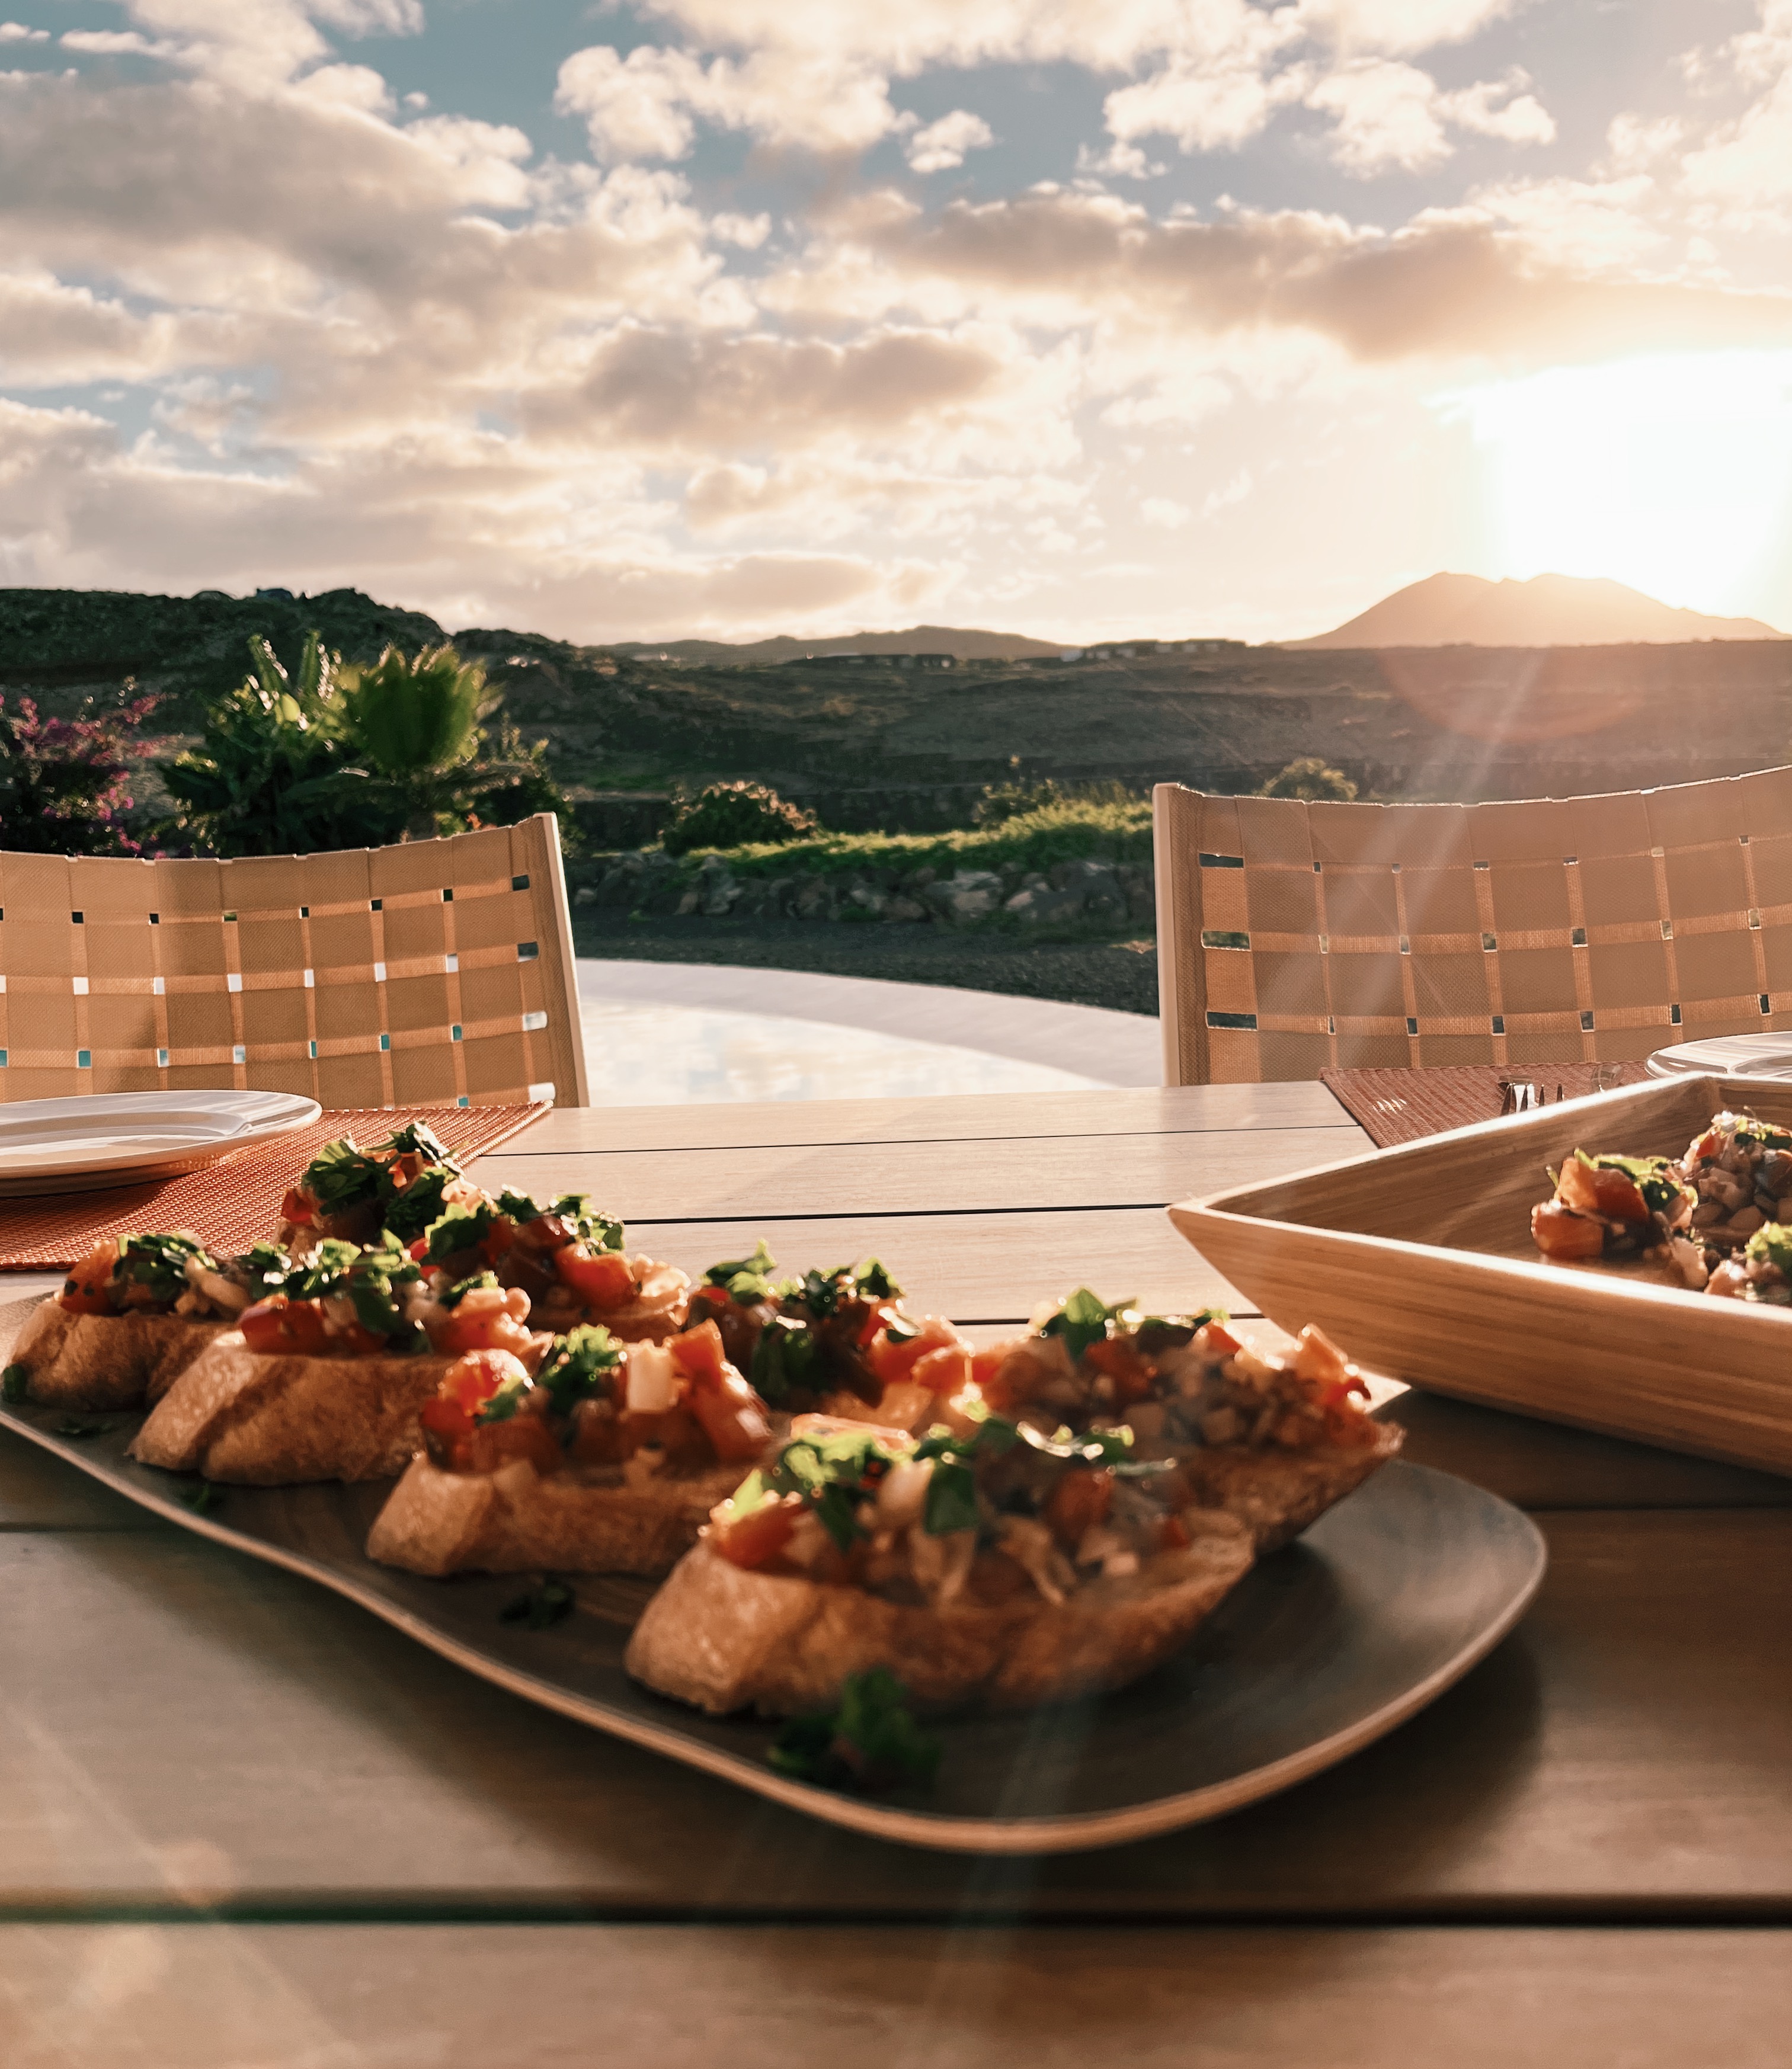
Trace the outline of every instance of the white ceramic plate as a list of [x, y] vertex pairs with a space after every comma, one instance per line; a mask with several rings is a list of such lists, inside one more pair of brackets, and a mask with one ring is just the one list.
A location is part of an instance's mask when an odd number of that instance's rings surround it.
[[27, 1100], [0, 1106], [0, 1197], [18, 1197], [96, 1189], [182, 1173], [250, 1145], [310, 1124], [322, 1110], [314, 1100], [285, 1093], [222, 1090], [93, 1095], [73, 1098]]
[[1645, 1065], [1651, 1076], [1672, 1077], [1686, 1075], [1741, 1075], [1774, 1078], [1792, 1077], [1792, 1033], [1770, 1033], [1720, 1037], [1673, 1046], [1653, 1053]]

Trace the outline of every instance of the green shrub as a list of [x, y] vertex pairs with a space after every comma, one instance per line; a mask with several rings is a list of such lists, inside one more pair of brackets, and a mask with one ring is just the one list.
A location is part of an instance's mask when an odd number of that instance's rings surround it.
[[463, 664], [452, 647], [423, 649], [412, 659], [390, 647], [372, 667], [343, 668], [313, 631], [291, 676], [263, 638], [249, 640], [253, 674], [209, 710], [200, 748], [159, 769], [179, 811], [166, 834], [218, 855], [304, 852], [374, 845], [516, 821], [543, 810], [565, 814], [565, 802], [547, 768], [545, 741], [525, 742], [513, 723], [499, 716], [495, 739], [480, 721], [493, 713], [482, 668]]
[[89, 700], [74, 719], [41, 718], [33, 699], [20, 698], [17, 712], [9, 712], [0, 698], [0, 847], [15, 851], [76, 855], [139, 855], [142, 849], [121, 819], [135, 802], [128, 789], [130, 768], [147, 750], [134, 735], [158, 701], [153, 696], [137, 698], [102, 712]]
[[1338, 769], [1328, 766], [1321, 757], [1311, 756], [1296, 758], [1262, 786], [1258, 794], [1263, 797], [1316, 801], [1352, 802], [1357, 797], [1357, 786]]
[[666, 851], [680, 856], [699, 848], [731, 849], [747, 846], [780, 845], [807, 838], [819, 831], [815, 816], [782, 799], [775, 790], [761, 784], [740, 781], [709, 785], [692, 798], [679, 802], [662, 838]]

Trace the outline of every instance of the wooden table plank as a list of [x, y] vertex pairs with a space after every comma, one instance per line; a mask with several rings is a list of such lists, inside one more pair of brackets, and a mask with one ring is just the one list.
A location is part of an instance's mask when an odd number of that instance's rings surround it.
[[1137, 2069], [1296, 2063], [1332, 2069], [1509, 2069], [1516, 2063], [1673, 2069], [1780, 2069], [1792, 2014], [1792, 1941], [1780, 1932], [1567, 1930], [1061, 1929], [1027, 1936], [849, 1924], [756, 1929], [643, 1925], [540, 1927], [526, 1933], [467, 1925], [16, 1928], [0, 1945], [0, 2027], [10, 2069], [574, 2069], [598, 2060], [671, 2069], [794, 2069], [851, 2058], [953, 2069], [1021, 2062], [1046, 2069], [1123, 2060]]
[[1156, 1206], [1343, 1160], [1371, 1147], [1361, 1130], [1319, 1128], [1162, 1135], [1126, 1134], [855, 1145], [814, 1145], [610, 1153], [558, 1151], [485, 1157], [468, 1173], [493, 1190], [512, 1185], [541, 1199], [565, 1190], [586, 1190], [628, 1222], [794, 1216], [812, 1220], [844, 1214]]
[[1322, 1084], [1314, 1082], [870, 1100], [696, 1104], [658, 1107], [557, 1108], [495, 1154], [705, 1149], [721, 1144], [740, 1148], [828, 1143], [962, 1141], [1065, 1136], [1336, 1127], [1355, 1131], [1349, 1113]]
[[192, 1537], [154, 1532], [0, 1534], [0, 1659], [31, 1663], [0, 1683], [0, 1916], [124, 1903], [173, 1909], [228, 1899], [255, 1910], [353, 1902], [378, 1911], [454, 1904], [523, 1918], [577, 1904], [611, 1916], [647, 1908], [746, 1917], [853, 1910], [883, 1916], [1497, 1918], [1557, 1912], [1679, 1916], [1712, 1904], [1792, 1923], [1792, 1657], [1777, 1638], [1792, 1622], [1792, 1514], [1741, 1511], [1545, 1517], [1553, 1562], [1541, 1597], [1511, 1639], [1431, 1709], [1333, 1773], [1218, 1823], [1126, 1848], [1040, 1862], [966, 1862], [843, 1834], [542, 1712], [469, 1677], [319, 1589]]
[[965, 1324], [1023, 1320], [1037, 1305], [1087, 1283], [1111, 1299], [1134, 1298], [1155, 1312], [1182, 1312], [1216, 1304], [1247, 1312], [1250, 1304], [1180, 1237], [1160, 1207], [1088, 1211], [847, 1215], [822, 1219], [759, 1215], [750, 1220], [630, 1222], [629, 1242], [697, 1275], [717, 1260], [745, 1255], [763, 1235], [785, 1267], [798, 1271], [874, 1256], [881, 1258], [918, 1309], [944, 1312]]

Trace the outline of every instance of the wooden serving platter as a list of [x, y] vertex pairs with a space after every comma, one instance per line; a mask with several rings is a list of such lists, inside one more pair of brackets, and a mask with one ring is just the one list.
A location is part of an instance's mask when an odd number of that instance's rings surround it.
[[[1179, 1657], [1120, 1695], [1014, 1716], [963, 1716], [937, 1725], [945, 1750], [936, 1782], [927, 1792], [872, 1799], [846, 1796], [780, 1775], [765, 1760], [778, 1727], [756, 1718], [708, 1719], [640, 1688], [623, 1671], [623, 1651], [652, 1584], [608, 1576], [566, 1576], [577, 1606], [562, 1622], [537, 1630], [502, 1616], [533, 1584], [526, 1577], [466, 1575], [441, 1582], [382, 1567], [365, 1556], [365, 1538], [391, 1483], [222, 1489], [137, 1463], [125, 1455], [139, 1415], [86, 1416], [29, 1406], [0, 1409], [0, 1429], [44, 1448], [169, 1522], [327, 1586], [456, 1664], [520, 1696], [836, 1825], [912, 1844], [980, 1854], [1027, 1854], [1087, 1849], [1174, 1830], [1243, 1806], [1327, 1768], [1393, 1728], [1452, 1685], [1516, 1622], [1541, 1582], [1546, 1557], [1541, 1536], [1526, 1517], [1497, 1497], [1444, 1473], [1394, 1463], [1289, 1548], [1251, 1572]], [[10, 1341], [22, 1309], [0, 1310], [0, 1337]]]
[[1575, 1151], [1679, 1156], [1715, 1113], [1729, 1107], [1792, 1128], [1792, 1082], [1689, 1075], [1589, 1096], [1170, 1207], [1169, 1218], [1190, 1243], [1272, 1320], [1290, 1331], [1316, 1321], [1368, 1367], [1438, 1393], [1726, 1462], [1792, 1475], [1792, 1311], [1720, 1299], [1651, 1282], [1647, 1267], [1561, 1265], [1542, 1259], [1529, 1237], [1530, 1210], [1551, 1192], [1547, 1171]]

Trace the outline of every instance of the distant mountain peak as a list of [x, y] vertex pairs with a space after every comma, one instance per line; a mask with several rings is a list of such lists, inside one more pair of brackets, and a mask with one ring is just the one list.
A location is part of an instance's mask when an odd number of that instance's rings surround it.
[[1614, 580], [1543, 573], [1526, 580], [1491, 580], [1469, 574], [1440, 573], [1404, 587], [1330, 632], [1282, 644], [1296, 648], [1370, 648], [1464, 644], [1489, 647], [1545, 647], [1778, 639], [1790, 636], [1757, 619], [1723, 618], [1671, 606]]

